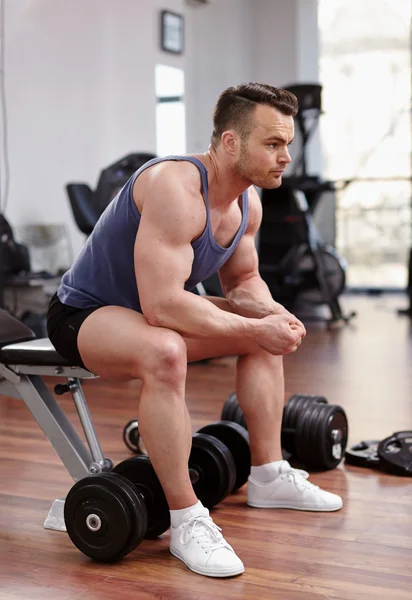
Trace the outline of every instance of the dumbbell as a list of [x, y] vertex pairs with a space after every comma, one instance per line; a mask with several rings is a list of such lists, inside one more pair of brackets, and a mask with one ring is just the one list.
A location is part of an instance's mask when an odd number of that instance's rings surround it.
[[[189, 473], [196, 496], [201, 500], [204, 506], [211, 508], [222, 501], [225, 497], [237, 490], [245, 484], [250, 472], [251, 459], [248, 433], [244, 427], [232, 421], [217, 421], [202, 428], [192, 436], [192, 447], [189, 459]], [[123, 439], [127, 447], [137, 454], [145, 454], [146, 450], [140, 434], [137, 419], [133, 419], [126, 424], [123, 433]]]
[[[282, 447], [309, 468], [324, 470], [333, 469], [341, 462], [346, 448], [348, 436], [348, 424], [346, 414], [341, 407], [334, 405], [329, 405], [325, 397], [310, 395], [294, 395], [288, 400], [283, 413], [281, 439]], [[234, 421], [247, 428], [247, 423], [234, 393], [232, 393], [225, 402], [222, 412], [221, 418]]]
[[[229, 455], [230, 470], [232, 474], [228, 483], [225, 497], [241, 488], [246, 482], [249, 476], [251, 463], [249, 439], [249, 435], [246, 429], [241, 425], [232, 421], [222, 421], [208, 424], [193, 435], [193, 441], [191, 459], [188, 464], [195, 465], [196, 461], [194, 454], [194, 449], [198, 444], [199, 438], [203, 439], [207, 438], [207, 442], [203, 442], [210, 448], [217, 445], [225, 448], [225, 453]], [[197, 493], [195, 486], [193, 486], [196, 493]], [[202, 499], [200, 494], [198, 499]], [[200, 464], [200, 472], [202, 468]]]
[[100, 562], [113, 562], [121, 559], [136, 548], [144, 538], [151, 539], [160, 535], [170, 527], [170, 515], [168, 505], [162, 488], [148, 457], [140, 455], [128, 459], [120, 463], [110, 472], [86, 477], [76, 482], [67, 495], [64, 507], [64, 516], [67, 532], [74, 545], [87, 556]]

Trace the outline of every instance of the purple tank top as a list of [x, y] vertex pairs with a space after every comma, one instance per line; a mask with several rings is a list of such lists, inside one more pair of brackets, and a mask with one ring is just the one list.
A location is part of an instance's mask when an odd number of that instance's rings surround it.
[[136, 171], [104, 211], [73, 265], [63, 276], [57, 293], [61, 303], [78, 308], [88, 308], [96, 306], [112, 305], [123, 306], [142, 313], [134, 270], [134, 246], [140, 220], [140, 214], [132, 195], [133, 185], [139, 174], [152, 165], [164, 161], [189, 161], [196, 165], [200, 171], [207, 216], [206, 226], [200, 237], [192, 243], [194, 258], [190, 276], [185, 285], [185, 290], [192, 290], [198, 284], [217, 272], [233, 253], [246, 229], [248, 218], [248, 196], [247, 189], [242, 195], [242, 222], [229, 248], [222, 248], [215, 240], [212, 233], [209, 208], [207, 170], [201, 161], [194, 157], [186, 156], [169, 156], [162, 158], [152, 159]]

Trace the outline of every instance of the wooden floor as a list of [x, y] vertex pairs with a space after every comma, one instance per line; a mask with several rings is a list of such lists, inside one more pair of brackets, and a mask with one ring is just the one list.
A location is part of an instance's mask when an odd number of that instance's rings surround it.
[[[66, 534], [42, 529], [52, 499], [65, 495], [72, 482], [23, 402], [0, 396], [0, 599], [86, 600], [99, 599], [167, 599], [180, 600], [214, 598], [305, 600], [328, 599], [408, 599], [412, 599], [412, 480], [341, 464], [334, 472], [312, 474], [311, 481], [343, 496], [344, 508], [338, 513], [313, 513], [248, 508], [245, 504], [245, 488], [227, 499], [213, 511], [214, 518], [245, 564], [246, 570], [242, 576], [226, 580], [209, 579], [193, 573], [168, 553], [168, 533], [158, 540], [144, 542], [124, 560], [114, 565], [97, 564], [83, 556], [71, 543]], [[319, 323], [307, 323], [308, 335], [299, 352], [285, 359], [287, 395], [297, 392], [320, 393], [346, 410], [350, 425], [350, 445], [364, 439], [380, 439], [397, 430], [412, 429], [412, 341], [410, 320], [396, 316], [396, 308], [406, 302], [403, 297], [352, 297], [344, 298], [343, 304], [358, 311], [357, 319], [342, 330], [328, 331]], [[105, 454], [117, 462], [129, 455], [122, 442], [123, 425], [134, 415], [134, 401], [140, 385], [136, 382], [114, 386], [97, 380], [85, 383], [85, 391]], [[187, 402], [192, 415], [194, 430], [219, 417], [222, 403], [234, 386], [234, 358], [188, 367]], [[76, 422], [72, 401], [64, 396], [60, 404]]]

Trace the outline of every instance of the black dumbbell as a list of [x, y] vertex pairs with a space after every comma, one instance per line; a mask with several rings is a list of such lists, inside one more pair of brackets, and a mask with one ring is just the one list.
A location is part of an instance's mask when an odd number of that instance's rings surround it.
[[[189, 460], [189, 471], [194, 490], [197, 496], [207, 508], [211, 508], [222, 501], [226, 496], [240, 488], [246, 483], [250, 470], [251, 459], [248, 433], [245, 428], [229, 420], [210, 424], [204, 427], [195, 434], [192, 439], [192, 448]], [[146, 450], [138, 429], [138, 422], [135, 418], [124, 427], [123, 438], [128, 448], [137, 454], [145, 454]]]
[[138, 423], [137, 419], [133, 419], [128, 422], [124, 428], [123, 433], [123, 440], [125, 444], [130, 450], [136, 454], [146, 454], [146, 450], [142, 439], [139, 433]]
[[316, 404], [329, 404], [324, 396], [296, 394], [290, 397], [284, 408], [282, 420], [281, 435], [281, 439], [282, 447], [292, 455], [297, 457], [296, 442], [296, 431], [299, 419], [303, 414], [307, 407], [311, 407], [312, 410]]
[[[303, 395], [294, 395], [289, 400], [284, 410], [282, 422], [282, 447], [300, 461], [310, 468], [328, 470], [334, 468], [341, 462], [346, 448], [348, 435], [348, 424], [345, 412], [341, 407], [327, 404], [327, 400], [323, 396]], [[238, 403], [236, 395], [232, 393], [226, 401], [222, 411], [222, 418], [231, 419], [246, 426], [246, 421]]]
[[249, 435], [245, 427], [235, 422], [227, 420], [222, 420], [210, 424], [200, 429], [198, 433], [210, 435], [224, 444], [228, 449], [234, 462], [236, 475], [234, 484], [229, 493], [236, 491], [245, 484], [250, 473], [251, 459], [249, 439]]
[[233, 457], [227, 446], [217, 438], [201, 431], [193, 435], [192, 440], [192, 446], [189, 461], [189, 472], [194, 491], [197, 497], [206, 508], [211, 508], [219, 503], [231, 493], [235, 486], [236, 480], [236, 465]]
[[155, 538], [170, 527], [170, 515], [168, 505], [159, 481], [147, 456], [135, 456], [120, 463], [110, 472], [87, 477], [76, 482], [67, 495], [64, 508], [64, 516], [67, 532], [74, 545], [86, 555], [95, 560], [103, 562], [113, 562], [121, 559], [136, 548], [144, 538]]

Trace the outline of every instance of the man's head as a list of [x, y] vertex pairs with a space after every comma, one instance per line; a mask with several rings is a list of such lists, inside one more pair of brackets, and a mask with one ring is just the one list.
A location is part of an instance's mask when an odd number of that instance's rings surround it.
[[228, 88], [220, 96], [214, 109], [213, 120], [214, 127], [211, 143], [214, 150], [222, 149], [230, 159], [235, 173], [251, 183], [264, 188], [274, 188], [280, 186], [282, 173], [290, 160], [288, 146], [292, 141], [294, 133], [294, 117], [299, 109], [296, 97], [290, 92], [267, 85], [253, 82]]

